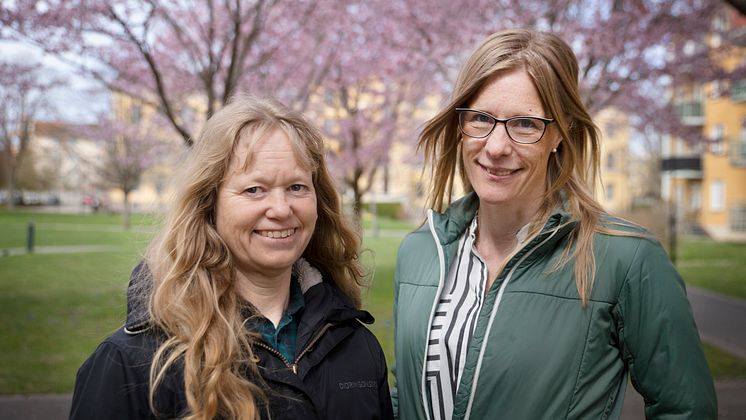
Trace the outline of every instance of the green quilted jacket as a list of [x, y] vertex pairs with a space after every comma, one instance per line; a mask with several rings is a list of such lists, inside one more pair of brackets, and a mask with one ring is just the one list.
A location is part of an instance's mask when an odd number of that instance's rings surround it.
[[[620, 416], [628, 375], [637, 391], [644, 397], [647, 419], [717, 419], [717, 407], [713, 381], [703, 353], [683, 282], [660, 244], [641, 231], [633, 237], [598, 234], [594, 237], [596, 263], [595, 284], [588, 305], [582, 305], [576, 288], [573, 263], [551, 271], [575, 225], [567, 213], [558, 210], [548, 221], [540, 234], [529, 241], [508, 263], [488, 291], [468, 350], [464, 373], [455, 398], [454, 419], [616, 419]], [[444, 214], [429, 212], [428, 223], [406, 237], [399, 250], [395, 281], [395, 376], [394, 405], [399, 419], [429, 419], [424, 370], [429, 327], [461, 234], [468, 228], [479, 202], [473, 193], [452, 204]]]

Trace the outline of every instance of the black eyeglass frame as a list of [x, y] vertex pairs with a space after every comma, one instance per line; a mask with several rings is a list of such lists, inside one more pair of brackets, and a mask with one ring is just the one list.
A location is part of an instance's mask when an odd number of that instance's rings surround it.
[[[458, 124], [460, 133], [472, 138], [481, 139], [489, 137], [494, 130], [498, 123], [502, 123], [505, 127], [506, 133], [511, 140], [512, 141], [518, 144], [534, 144], [539, 142], [546, 133], [546, 129], [551, 123], [555, 122], [555, 119], [533, 116], [517, 116], [505, 119], [498, 118], [486, 112], [469, 108], [454, 108], [458, 115]], [[544, 130], [537, 140], [532, 142], [520, 142], [513, 138], [508, 129], [507, 123], [517, 119], [533, 119], [541, 121], [544, 123]], [[483, 136], [475, 136], [468, 134], [463, 130], [462, 125], [461, 116], [463, 112], [472, 112], [490, 117], [494, 120], [493, 127]]]

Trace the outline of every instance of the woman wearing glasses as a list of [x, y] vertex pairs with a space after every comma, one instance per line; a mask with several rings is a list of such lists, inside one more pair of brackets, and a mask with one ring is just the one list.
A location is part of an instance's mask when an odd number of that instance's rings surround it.
[[[715, 392], [682, 281], [659, 243], [641, 228], [608, 215], [592, 197], [600, 145], [598, 130], [580, 99], [577, 60], [569, 46], [553, 34], [511, 29], [494, 34], [483, 42], [462, 67], [450, 103], [425, 125], [419, 144], [434, 172], [427, 223], [407, 237], [400, 247], [395, 287], [397, 410], [400, 419], [598, 419], [619, 417], [629, 374], [635, 387], [645, 398], [647, 418], [686, 419], [716, 419]], [[451, 203], [457, 167], [467, 196]]]

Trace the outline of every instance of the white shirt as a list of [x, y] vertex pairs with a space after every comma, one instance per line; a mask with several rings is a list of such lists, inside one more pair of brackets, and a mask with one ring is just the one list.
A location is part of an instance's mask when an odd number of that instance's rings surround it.
[[445, 281], [432, 323], [428, 345], [426, 367], [427, 392], [431, 402], [430, 413], [433, 420], [451, 419], [454, 406], [454, 399], [463, 373], [468, 345], [473, 335], [478, 315], [483, 306], [487, 273], [487, 265], [477, 252], [475, 245], [476, 240], [477, 218], [475, 216], [469, 228], [459, 240], [458, 250]]

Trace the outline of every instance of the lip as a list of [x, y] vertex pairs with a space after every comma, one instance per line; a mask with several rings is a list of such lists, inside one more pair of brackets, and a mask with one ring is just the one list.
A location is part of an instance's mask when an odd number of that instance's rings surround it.
[[477, 163], [488, 176], [492, 178], [496, 178], [500, 179], [505, 178], [512, 176], [521, 171], [520, 167], [519, 169], [502, 168], [490, 168], [483, 165], [479, 163]]
[[256, 229], [253, 233], [262, 238], [272, 240], [286, 240], [292, 238], [297, 232], [299, 228], [285, 228], [283, 229]]

